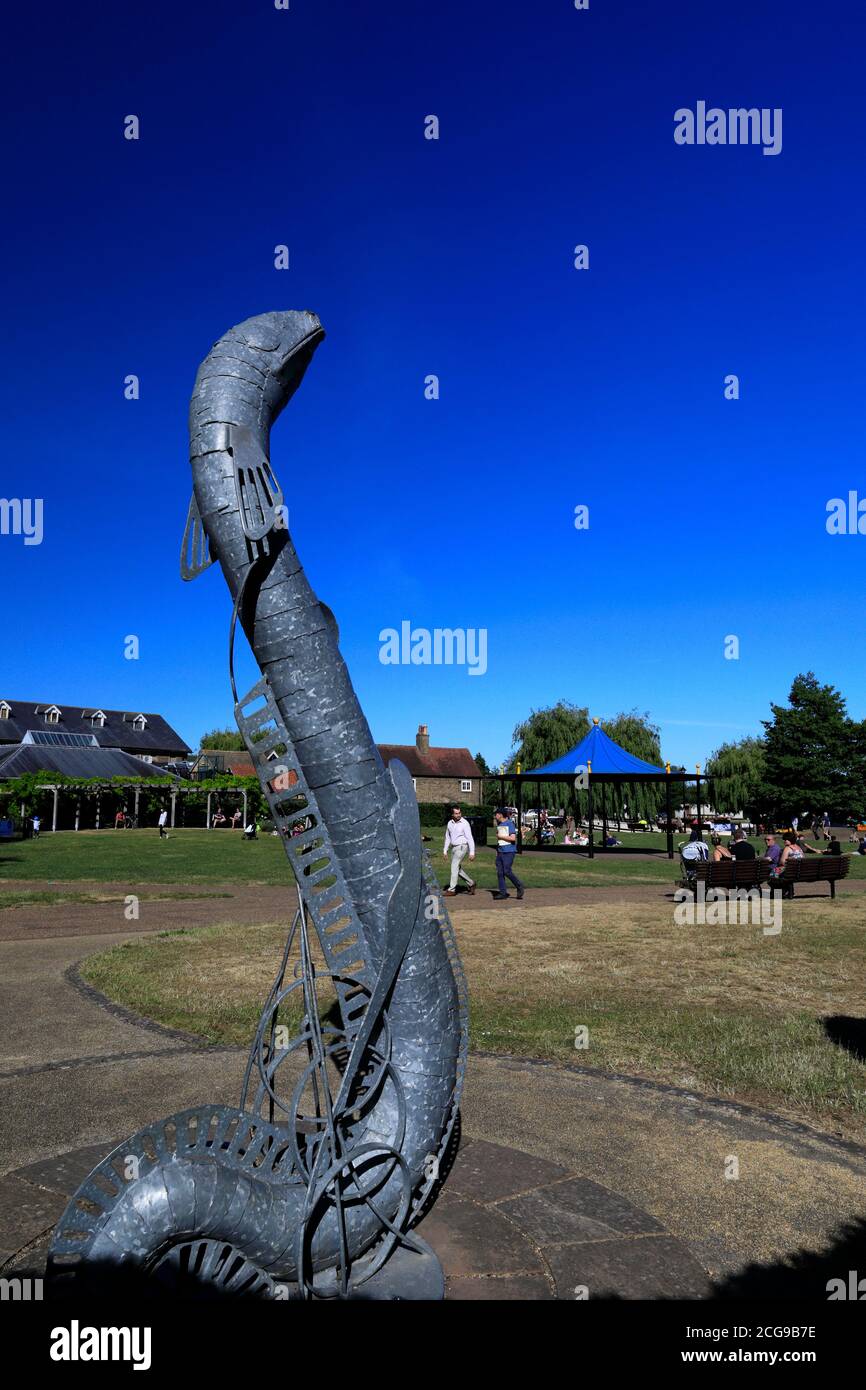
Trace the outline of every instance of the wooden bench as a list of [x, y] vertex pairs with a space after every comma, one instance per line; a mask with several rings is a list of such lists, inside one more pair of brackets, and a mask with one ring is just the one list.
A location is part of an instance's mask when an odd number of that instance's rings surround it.
[[[831, 897], [835, 899], [835, 883], [848, 875], [850, 870], [850, 855], [833, 856], [816, 854], [789, 859], [782, 874], [774, 878], [770, 876], [770, 862], [765, 859], [758, 859], [684, 862], [681, 885], [695, 891], [697, 882], [702, 881], [707, 887], [734, 888], [748, 888], [767, 884], [774, 894], [780, 890], [785, 897], [794, 897], [794, 883], [827, 881], [830, 885]], [[685, 873], [687, 862], [689, 871], [694, 868], [694, 875]]]
[[727, 859], [716, 861], [683, 861], [683, 875], [680, 881], [681, 885], [695, 891], [697, 882], [704, 882], [707, 888], [748, 888], [762, 885], [769, 881], [771, 863], [767, 860], [756, 858], [743, 860]]
[[782, 890], [783, 896], [794, 897], [794, 883], [827, 881], [830, 885], [831, 898], [835, 898], [835, 885], [837, 881], [848, 876], [850, 869], [850, 856], [814, 854], [788, 860], [782, 874], [771, 882], [773, 888]]

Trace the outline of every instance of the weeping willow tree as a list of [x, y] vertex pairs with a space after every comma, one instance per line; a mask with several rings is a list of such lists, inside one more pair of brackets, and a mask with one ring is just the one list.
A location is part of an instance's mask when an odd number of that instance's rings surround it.
[[[603, 721], [601, 726], [609, 738], [634, 756], [659, 768], [664, 767], [661, 751], [659, 728], [651, 722], [648, 712], [642, 714], [632, 711], [618, 714], [612, 719]], [[609, 786], [605, 789], [606, 809], [623, 812], [623, 818], [651, 820], [665, 805], [665, 788], [663, 780], [660, 784], [637, 782]], [[598, 814], [600, 797], [595, 794], [595, 809]], [[675, 791], [674, 802], [678, 798]]]
[[706, 772], [710, 782], [710, 795], [714, 806], [718, 813], [745, 811], [752, 816], [758, 815], [763, 794], [762, 789], [765, 777], [765, 744], [761, 738], [747, 737], [737, 742], [724, 744], [712, 754], [707, 763]]
[[[543, 766], [565, 755], [583, 739], [592, 727], [588, 709], [560, 700], [555, 706], [532, 711], [527, 719], [515, 727], [512, 741], [517, 750], [507, 764], [507, 771], [516, 771], [518, 764], [523, 773]], [[663, 767], [658, 727], [651, 723], [648, 713], [619, 713], [612, 719], [602, 721], [601, 726], [606, 735], [630, 753], [655, 766]], [[628, 783], [605, 786], [606, 811], [612, 819], [621, 816], [627, 807], [627, 817], [650, 819], [665, 803], [664, 785]], [[584, 819], [588, 811], [588, 792], [576, 788], [569, 782], [541, 783], [541, 800], [548, 809], [566, 809]], [[598, 785], [594, 790], [594, 814], [601, 814], [601, 789]], [[535, 792], [531, 784], [524, 795], [524, 804], [531, 804]]]
[[[565, 755], [585, 737], [591, 725], [588, 709], [560, 700], [555, 706], [531, 711], [528, 718], [517, 725], [513, 731], [512, 742], [517, 750], [506, 764], [506, 771], [516, 771], [518, 766], [523, 773], [544, 766]], [[544, 805], [550, 809], [559, 810], [571, 807], [573, 794], [570, 783], [543, 783], [542, 797]], [[524, 804], [528, 805], [531, 800], [524, 792]]]

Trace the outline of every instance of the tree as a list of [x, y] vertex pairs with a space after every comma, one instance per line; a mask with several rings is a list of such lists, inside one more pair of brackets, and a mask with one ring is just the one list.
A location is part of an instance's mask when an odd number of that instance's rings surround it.
[[543, 766], [564, 755], [584, 738], [590, 727], [589, 711], [561, 700], [555, 706], [530, 712], [529, 717], [515, 727], [511, 740], [517, 749], [506, 765], [506, 771], [514, 771], [519, 762], [522, 773]]
[[[515, 728], [512, 741], [519, 746], [506, 767], [513, 772], [519, 762], [522, 773], [543, 766], [561, 757], [582, 741], [592, 726], [588, 709], [560, 700], [555, 706], [531, 712], [530, 717]], [[663, 766], [659, 738], [659, 729], [651, 723], [649, 715], [633, 711], [620, 713], [601, 724], [603, 731], [628, 752], [658, 767]], [[626, 802], [630, 818], [651, 817], [665, 802], [664, 786], [644, 783], [605, 785], [604, 795], [607, 809], [612, 816], [617, 815]], [[587, 792], [576, 790], [570, 781], [542, 784], [542, 800], [548, 808], [567, 808], [584, 817], [588, 809]], [[594, 813], [601, 812], [601, 786], [594, 793]]]
[[723, 744], [708, 758], [706, 772], [710, 782], [710, 798], [717, 812], [745, 811], [753, 820], [761, 818], [764, 812], [765, 790], [765, 743], [759, 737], [746, 737], [738, 741]]
[[[660, 768], [664, 766], [661, 753], [659, 728], [651, 722], [648, 712], [642, 714], [632, 711], [618, 713], [613, 719], [602, 721], [601, 727], [608, 737], [632, 755]], [[629, 819], [652, 819], [665, 804], [664, 783], [633, 782], [605, 787], [606, 806], [611, 811], [618, 811], [623, 803], [627, 804]], [[599, 798], [595, 797], [594, 811], [599, 811]]]
[[221, 749], [233, 751], [245, 751], [245, 744], [242, 736], [237, 729], [233, 729], [214, 729], [202, 735], [200, 742], [200, 749]]
[[[481, 803], [486, 806], [495, 806], [499, 804], [499, 785], [495, 781], [487, 780], [482, 782], [482, 788]], [[480, 751], [475, 756], [474, 760], [486, 779], [490, 777], [493, 771], [487, 763]]]
[[772, 720], [762, 721], [766, 732], [765, 755], [765, 794], [777, 818], [787, 820], [804, 812], [820, 813], [826, 810], [843, 817], [863, 814], [865, 740], [860, 726], [849, 719], [844, 698], [833, 686], [820, 684], [812, 671], [796, 676], [791, 687], [788, 707], [771, 704]]
[[[506, 764], [506, 771], [516, 771], [519, 763], [521, 773], [544, 766], [567, 753], [586, 736], [590, 726], [589, 710], [561, 700], [555, 706], [531, 711], [529, 717], [515, 727], [512, 737], [516, 750]], [[555, 809], [570, 806], [574, 793], [570, 783], [543, 783], [543, 798], [545, 806]]]

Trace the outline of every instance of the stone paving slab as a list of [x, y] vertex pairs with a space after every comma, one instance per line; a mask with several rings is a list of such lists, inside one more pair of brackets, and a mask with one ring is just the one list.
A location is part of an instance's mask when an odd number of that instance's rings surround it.
[[[446, 1188], [417, 1228], [442, 1260], [448, 1300], [574, 1299], [576, 1285], [585, 1285], [587, 1297], [706, 1297], [710, 1286], [704, 1271], [683, 1243], [667, 1235], [658, 1223], [617, 1196], [553, 1163], [488, 1142], [469, 1139], [462, 1144]], [[0, 1256], [3, 1275], [43, 1277], [52, 1226], [87, 1173], [115, 1144], [89, 1146], [29, 1165], [0, 1179], [0, 1229], [5, 1243]], [[590, 1213], [597, 1208], [616, 1217], [621, 1230], [613, 1237], [608, 1222], [594, 1223], [609, 1238], [593, 1241], [592, 1219], [576, 1228], [575, 1211]], [[543, 1202], [544, 1219], [540, 1223], [536, 1199]], [[660, 1237], [641, 1235], [647, 1228], [660, 1232]], [[458, 1190], [469, 1185], [474, 1196]], [[570, 1244], [577, 1237], [584, 1245]]]
[[6, 1258], [32, 1242], [49, 1228], [53, 1226], [65, 1208], [67, 1199], [64, 1194], [37, 1186], [18, 1174], [11, 1174], [0, 1180], [0, 1248], [7, 1253]]
[[559, 1298], [604, 1299], [701, 1299], [711, 1296], [711, 1286], [705, 1272], [692, 1257], [686, 1257], [682, 1243], [669, 1236], [659, 1237], [652, 1236], [629, 1242], [621, 1240], [547, 1247], [544, 1252], [557, 1287]]

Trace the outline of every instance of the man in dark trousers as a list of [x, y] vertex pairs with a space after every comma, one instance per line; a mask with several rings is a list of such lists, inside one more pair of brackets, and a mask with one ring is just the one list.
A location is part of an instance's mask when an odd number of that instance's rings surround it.
[[506, 878], [516, 886], [518, 900], [524, 897], [524, 886], [513, 872], [517, 835], [515, 823], [499, 808], [494, 815], [497, 831], [497, 846], [496, 865], [499, 887], [499, 891], [492, 896], [496, 899], [505, 899], [509, 897], [506, 885]]

